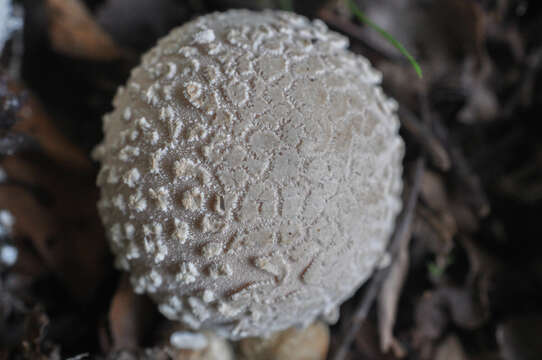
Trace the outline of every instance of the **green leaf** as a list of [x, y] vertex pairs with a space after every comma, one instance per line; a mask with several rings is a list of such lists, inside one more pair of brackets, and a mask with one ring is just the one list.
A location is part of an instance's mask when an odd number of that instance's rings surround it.
[[421, 78], [423, 77], [422, 70], [420, 66], [411, 54], [407, 51], [405, 47], [391, 35], [383, 29], [370, 20], [355, 4], [354, 0], [347, 0], [351, 11], [358, 19], [360, 21], [364, 23], [376, 31], [382, 36], [399, 51], [404, 55], [414, 68], [418, 76]]
[[431, 262], [427, 264], [427, 268], [429, 272], [430, 275], [434, 278], [439, 279], [445, 272], [450, 265], [454, 263], [454, 258], [451, 254], [447, 256], [442, 264], [437, 264], [437, 262]]
[[436, 263], [432, 262], [427, 264], [427, 268], [431, 276], [431, 277], [439, 279], [443, 274], [446, 268], [438, 266]]

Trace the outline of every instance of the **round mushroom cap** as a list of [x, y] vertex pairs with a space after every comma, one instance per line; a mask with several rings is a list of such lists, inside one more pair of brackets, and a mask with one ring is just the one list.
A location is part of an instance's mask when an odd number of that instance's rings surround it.
[[114, 100], [114, 110], [103, 118], [105, 138], [93, 153], [102, 163], [97, 182], [102, 191], [98, 206], [119, 268], [129, 271], [135, 292], [149, 294], [167, 318], [179, 320], [192, 329], [210, 329], [230, 339], [264, 335], [296, 325], [305, 327], [319, 316], [330, 320], [339, 305], [365, 281], [382, 258], [401, 203], [403, 142], [398, 134], [397, 103], [385, 96], [379, 86], [382, 77], [365, 58], [347, 51], [348, 39], [328, 29], [323, 22], [280, 11], [251, 12], [244, 9], [206, 15], [175, 29], [144, 56], [141, 65], [134, 69], [125, 88], [120, 88]]

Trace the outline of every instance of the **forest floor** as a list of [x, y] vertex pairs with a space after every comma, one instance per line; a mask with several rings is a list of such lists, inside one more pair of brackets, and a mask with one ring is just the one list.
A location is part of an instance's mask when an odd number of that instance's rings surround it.
[[[124, 83], [143, 52], [174, 27], [198, 15], [234, 7], [291, 7], [310, 18], [320, 18], [332, 29], [349, 37], [352, 51], [366, 55], [383, 74], [385, 91], [399, 102], [402, 135], [406, 142], [404, 207], [390, 249], [392, 265], [378, 272], [341, 309], [341, 320], [330, 329], [329, 359], [419, 359], [542, 360], [542, 203], [542, 2], [533, 0], [367, 0], [357, 2], [366, 15], [398, 39], [418, 60], [425, 74], [420, 80], [406, 59], [379, 34], [355, 19], [343, 1], [157, 0], [26, 0], [16, 2], [24, 11], [24, 27], [6, 44], [0, 66], [0, 359], [212, 359], [189, 352], [177, 352], [167, 347], [169, 330], [175, 326], [159, 315], [147, 298], [134, 295], [113, 263], [95, 206], [98, 195], [95, 180], [98, 165], [90, 160], [89, 152], [101, 139], [101, 117], [111, 109], [111, 100], [118, 86]], [[225, 343], [237, 350], [241, 345]]]

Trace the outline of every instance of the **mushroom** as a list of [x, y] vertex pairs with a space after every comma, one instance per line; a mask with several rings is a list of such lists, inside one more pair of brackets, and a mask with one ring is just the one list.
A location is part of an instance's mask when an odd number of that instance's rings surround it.
[[243, 9], [202, 16], [172, 31], [143, 56], [142, 64], [134, 69], [126, 86], [120, 88], [114, 100], [114, 110], [103, 117], [104, 139], [93, 154], [102, 163], [97, 182], [102, 191], [98, 206], [118, 268], [128, 271], [135, 292], [148, 294], [167, 318], [180, 321], [193, 330], [211, 330], [230, 339], [264, 335], [293, 326], [307, 326], [317, 318], [337, 320], [337, 307], [357, 290], [381, 260], [401, 204], [403, 143], [398, 134], [397, 102], [385, 96], [380, 88], [381, 74], [370, 65], [368, 60], [347, 50], [348, 39], [327, 29], [325, 23], [282, 11], [251, 12]]

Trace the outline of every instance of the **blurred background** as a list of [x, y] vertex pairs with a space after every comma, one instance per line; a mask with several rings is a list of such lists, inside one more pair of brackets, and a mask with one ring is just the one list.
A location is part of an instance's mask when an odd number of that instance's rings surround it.
[[[0, 359], [327, 359], [419, 359], [542, 360], [542, 61], [542, 2], [533, 0], [363, 0], [352, 1], [370, 19], [405, 46], [424, 70], [420, 79], [407, 59], [381, 35], [354, 16], [347, 0], [32, 0], [0, 2]], [[173, 28], [201, 14], [232, 8], [280, 8], [323, 20], [332, 29], [349, 37], [352, 51], [365, 55], [383, 74], [383, 89], [398, 101], [405, 147], [405, 207], [390, 248], [391, 264], [379, 272], [342, 308], [340, 321], [330, 328], [319, 323], [306, 330], [292, 330], [269, 339], [248, 339], [234, 344], [210, 336], [208, 348], [196, 351], [178, 350], [169, 346], [169, 337], [178, 325], [165, 320], [145, 297], [134, 295], [124, 277], [114, 269], [95, 206], [97, 195], [95, 180], [97, 165], [90, 160], [89, 152], [101, 139], [101, 116], [110, 110], [115, 89], [124, 83], [144, 52]]]

